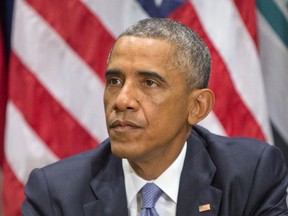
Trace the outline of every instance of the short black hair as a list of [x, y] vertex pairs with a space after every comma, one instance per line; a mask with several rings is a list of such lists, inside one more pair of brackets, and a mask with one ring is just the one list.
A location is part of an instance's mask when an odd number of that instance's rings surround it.
[[[207, 88], [209, 83], [211, 66], [211, 60], [210, 53], [206, 45], [196, 32], [191, 30], [190, 28], [183, 24], [177, 21], [171, 19], [163, 18], [148, 18], [144, 19], [129, 27], [119, 36], [117, 40], [124, 36], [132, 36], [146, 38], [150, 38], [162, 40], [167, 40], [175, 49], [173, 57], [174, 57], [173, 62], [178, 69], [186, 74], [187, 86], [189, 90]], [[113, 48], [111, 48], [110, 55], [113, 50]], [[109, 63], [110, 56], [109, 54], [108, 61]]]

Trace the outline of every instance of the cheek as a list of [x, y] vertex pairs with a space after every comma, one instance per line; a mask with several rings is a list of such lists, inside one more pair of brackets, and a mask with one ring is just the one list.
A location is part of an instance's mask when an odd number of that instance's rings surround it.
[[182, 96], [182, 97], [175, 98], [177, 97], [169, 98], [165, 99], [167, 100], [162, 100], [161, 102], [156, 104], [151, 105], [155, 108], [151, 111], [153, 116], [154, 116], [155, 121], [155, 125], [156, 125], [163, 128], [163, 124], [167, 124], [165, 126], [166, 128], [170, 127], [168, 126], [177, 122], [180, 124], [185, 123], [188, 117], [188, 99]]
[[144, 110], [145, 116], [149, 124], [149, 125], [153, 126], [153, 130], [158, 131], [159, 131], [168, 126], [167, 124], [169, 123], [170, 124], [171, 123], [170, 120], [171, 113], [174, 112], [170, 109], [173, 109], [169, 103], [162, 101], [162, 103], [150, 103], [145, 105], [146, 109]]
[[110, 103], [104, 100], [104, 107], [106, 122], [107, 124], [107, 122], [111, 117], [112, 119], [112, 116], [114, 112], [113, 113], [113, 108], [112, 103]]
[[108, 104], [108, 100], [109, 101], [107, 92], [105, 89], [103, 97], [104, 107], [106, 111], [106, 109]]
[[105, 89], [103, 98], [104, 104], [105, 113], [107, 110], [111, 110], [113, 102], [114, 98], [113, 100], [113, 95], [106, 90]]

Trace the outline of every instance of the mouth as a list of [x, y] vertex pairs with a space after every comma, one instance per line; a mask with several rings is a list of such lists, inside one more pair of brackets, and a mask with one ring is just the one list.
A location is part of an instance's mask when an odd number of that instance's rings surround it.
[[131, 121], [123, 120], [115, 119], [117, 120], [113, 120], [109, 125], [109, 129], [116, 130], [114, 131], [122, 132], [138, 129], [142, 128], [141, 127], [138, 123]]

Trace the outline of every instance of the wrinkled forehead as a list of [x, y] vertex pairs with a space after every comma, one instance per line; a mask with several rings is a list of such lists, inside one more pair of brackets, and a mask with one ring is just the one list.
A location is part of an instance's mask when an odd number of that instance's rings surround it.
[[147, 63], [146, 64], [150, 61], [151, 62], [157, 62], [163, 66], [168, 64], [171, 67], [172, 58], [174, 58], [174, 49], [168, 41], [151, 38], [145, 38], [130, 36], [120, 37], [117, 41], [114, 46], [111, 54], [109, 63], [117, 61], [119, 62], [119, 59], [123, 59], [124, 55], [126, 60], [128, 59], [131, 61], [135, 60], [136, 56], [138, 61], [144, 60], [142, 61]]
[[117, 55], [118, 56], [120, 50], [122, 53], [133, 52], [138, 54], [142, 51], [143, 55], [153, 55], [156, 57], [165, 56], [169, 57], [169, 61], [172, 66], [172, 63], [178, 62], [176, 54], [176, 49], [177, 51], [176, 45], [172, 43], [168, 40], [166, 39], [162, 39], [151, 37], [125, 36], [127, 35], [119, 37], [113, 46], [110, 52], [107, 63], [109, 64], [111, 60], [112, 56], [114, 59]]

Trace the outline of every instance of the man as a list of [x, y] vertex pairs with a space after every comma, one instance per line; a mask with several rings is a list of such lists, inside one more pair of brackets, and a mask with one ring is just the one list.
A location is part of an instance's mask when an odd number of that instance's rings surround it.
[[[244, 138], [228, 138], [215, 135], [196, 124], [208, 115], [213, 108], [214, 100], [213, 92], [207, 88], [210, 74], [210, 55], [208, 49], [196, 33], [178, 22], [166, 19], [151, 18], [140, 21], [120, 35], [110, 53], [107, 65], [104, 99], [107, 127], [109, 138], [96, 149], [63, 160], [43, 168], [34, 170], [31, 174], [25, 189], [26, 198], [22, 207], [23, 215], [56, 215], [79, 216], [134, 215], [157, 214], [165, 216], [174, 215], [180, 216], [189, 215], [219, 215], [223, 216], [258, 215], [288, 215], [286, 203], [286, 189], [288, 185], [287, 172], [281, 154], [277, 148], [256, 140]], [[150, 189], [156, 193], [150, 198], [151, 206], [146, 206], [146, 195]]]

